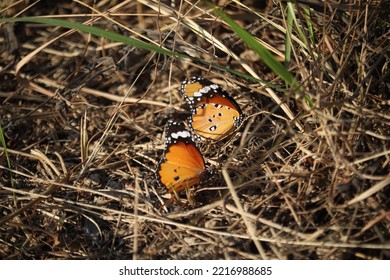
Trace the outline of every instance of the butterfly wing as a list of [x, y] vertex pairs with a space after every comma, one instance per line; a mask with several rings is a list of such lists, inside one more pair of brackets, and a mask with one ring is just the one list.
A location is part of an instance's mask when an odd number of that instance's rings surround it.
[[189, 120], [189, 124], [196, 133], [201, 138], [197, 140], [202, 140], [203, 138], [215, 140], [219, 140], [230, 134], [234, 129], [240, 125], [235, 123], [240, 117], [239, 113], [235, 110], [233, 110], [229, 107], [223, 105], [212, 103], [207, 104], [203, 104], [195, 108], [195, 112], [190, 116]]
[[167, 125], [166, 134], [166, 146], [163, 158], [160, 162], [157, 170], [157, 174], [160, 181], [170, 192], [179, 192], [184, 189], [200, 183], [207, 172], [207, 169], [202, 154], [193, 141], [190, 133], [183, 125], [173, 121], [169, 121]]
[[230, 134], [233, 130], [241, 125], [245, 117], [236, 101], [231, 97], [229, 96], [227, 92], [217, 85], [201, 77], [194, 77], [182, 83], [181, 92], [190, 106], [191, 110], [191, 115], [189, 119], [189, 124], [197, 136], [197, 140], [202, 140], [205, 138], [215, 140], [219, 140]]

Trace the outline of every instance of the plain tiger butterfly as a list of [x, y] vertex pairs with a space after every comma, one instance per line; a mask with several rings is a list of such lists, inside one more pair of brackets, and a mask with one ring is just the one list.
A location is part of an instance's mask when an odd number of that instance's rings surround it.
[[189, 125], [193, 131], [196, 140], [204, 141], [204, 139], [219, 140], [230, 134], [233, 130], [241, 125], [245, 117], [236, 101], [231, 97], [228, 94], [224, 89], [208, 80], [200, 77], [193, 77], [188, 80], [182, 82], [181, 89], [181, 93], [184, 97], [190, 106], [191, 114], [188, 121]]
[[198, 184], [209, 178], [212, 173], [212, 171], [208, 168], [200, 151], [193, 140], [190, 132], [185, 128], [183, 124], [171, 120], [166, 124], [165, 138], [166, 148], [165, 146], [164, 154], [157, 168], [157, 175], [160, 182], [167, 188], [170, 193], [177, 193], [187, 188]]

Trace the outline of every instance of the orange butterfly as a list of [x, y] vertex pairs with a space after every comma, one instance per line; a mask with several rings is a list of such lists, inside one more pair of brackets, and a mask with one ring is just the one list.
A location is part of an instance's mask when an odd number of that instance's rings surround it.
[[191, 111], [191, 115], [188, 122], [194, 133], [195, 139], [201, 141], [205, 139], [209, 139], [217, 141], [229, 135], [233, 130], [241, 125], [245, 117], [236, 101], [228, 95], [228, 93], [216, 84], [214, 84], [208, 80], [200, 77], [193, 77], [188, 80], [182, 82], [181, 91], [182, 94], [190, 106]]
[[166, 145], [164, 155], [157, 168], [157, 175], [160, 182], [168, 189], [170, 193], [177, 193], [185, 189], [185, 188], [193, 186], [205, 181], [213, 173], [206, 165], [202, 155], [192, 138], [190, 131], [186, 130], [183, 124], [171, 120], [167, 122], [166, 131]]

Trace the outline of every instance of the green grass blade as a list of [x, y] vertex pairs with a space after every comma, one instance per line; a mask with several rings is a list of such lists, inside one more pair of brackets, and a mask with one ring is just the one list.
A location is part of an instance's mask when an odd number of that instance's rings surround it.
[[[5, 139], [1, 124], [0, 125], [0, 141], [1, 145], [4, 149], [4, 153], [7, 161], [8, 168], [11, 169], [11, 163], [7, 148]], [[14, 187], [13, 175], [11, 171], [10, 173], [11, 177], [11, 183], [12, 187]]]
[[310, 40], [313, 46], [314, 46], [316, 42], [315, 40], [313, 24], [312, 25], [311, 17], [310, 8], [306, 6], [304, 6], [304, 13], [306, 20], [308, 30], [310, 38]]
[[[182, 53], [179, 53], [165, 49], [155, 45], [122, 35], [91, 26], [76, 22], [58, 19], [55, 19], [43, 17], [22, 17], [18, 18], [4, 18], [0, 19], [0, 22], [29, 22], [45, 24], [56, 26], [59, 26], [70, 29], [74, 29], [113, 41], [122, 43], [126, 45], [130, 45], [138, 48], [184, 59], [189, 59], [195, 62], [201, 63], [230, 73], [243, 78], [268, 85], [271, 87], [275, 87], [275, 86], [233, 69], [220, 65], [205, 61], [196, 57], [192, 57]], [[289, 72], [277, 61], [276, 61], [279, 65], [278, 67], [282, 67], [283, 70], [289, 74], [288, 80], [292, 81], [294, 79]], [[271, 59], [275, 60], [269, 51], [265, 49], [266, 52]], [[270, 60], [265, 57], [266, 62]], [[255, 41], [258, 45], [262, 46]]]
[[214, 6], [214, 10], [232, 29], [251, 49], [256, 52], [263, 61], [269, 67], [289, 85], [295, 87], [296, 87], [296, 82], [292, 74], [277, 60], [273, 56], [270, 52], [255, 39], [252, 35], [242, 28], [233, 20], [228, 16], [222, 12], [219, 8]]
[[0, 18], [0, 22], [29, 22], [45, 24], [56, 26], [60, 26], [65, 28], [78, 30], [82, 32], [89, 33], [99, 37], [103, 37], [112, 41], [120, 42], [126, 45], [130, 45], [138, 48], [147, 50], [179, 58], [185, 59], [189, 59], [193, 61], [225, 71], [240, 77], [258, 82], [266, 83], [265, 81], [261, 81], [241, 72], [235, 70], [224, 66], [208, 62], [196, 57], [192, 57], [188, 55], [168, 50], [155, 45], [122, 35], [91, 26], [80, 23], [64, 20], [40, 17], [21, 17], [19, 18]]
[[293, 22], [293, 17], [291, 13], [291, 9], [287, 9], [287, 22], [286, 35], [285, 54], [285, 65], [287, 69], [290, 65], [291, 61], [291, 53], [292, 43], [291, 39]]
[[11, 168], [11, 165], [9, 155], [8, 153], [6, 144], [5, 139], [1, 125], [0, 123], [0, 142], [2, 146], [4, 149], [5, 154], [7, 161], [8, 167]]
[[0, 22], [29, 22], [45, 24], [64, 27], [70, 29], [75, 29], [83, 32], [92, 34], [96, 36], [101, 37], [108, 39], [112, 41], [120, 42], [126, 45], [130, 45], [139, 48], [155, 52], [172, 56], [184, 58], [188, 58], [187, 55], [168, 50], [155, 45], [132, 38], [112, 32], [99, 28], [87, 25], [81, 23], [58, 19], [47, 18], [39, 17], [22, 17], [18, 18], [6, 18], [0, 19]]
[[308, 44], [306, 37], [299, 24], [295, 15], [295, 4], [294, 4], [290, 2], [287, 3], [288, 13], [291, 17], [291, 19], [294, 23], [295, 29], [296, 27], [296, 32], [298, 33], [299, 37], [304, 44], [305, 48], [308, 49], [309, 49]]

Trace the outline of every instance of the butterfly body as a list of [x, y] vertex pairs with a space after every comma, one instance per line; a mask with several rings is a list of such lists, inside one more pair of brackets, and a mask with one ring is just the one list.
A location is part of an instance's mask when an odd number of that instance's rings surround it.
[[194, 77], [182, 83], [181, 92], [189, 105], [191, 110], [191, 115], [189, 119], [189, 125], [193, 130], [196, 140], [202, 141], [205, 139], [209, 139], [218, 141], [230, 134], [233, 130], [241, 125], [245, 117], [236, 101], [228, 95], [228, 93], [219, 86], [201, 77]]
[[162, 185], [166, 187], [170, 193], [177, 193], [187, 188], [198, 184], [204, 181], [210, 173], [208, 168], [199, 149], [193, 141], [191, 133], [180, 123], [173, 121], [168, 121], [166, 128], [166, 145], [164, 155], [157, 168], [157, 175]]

